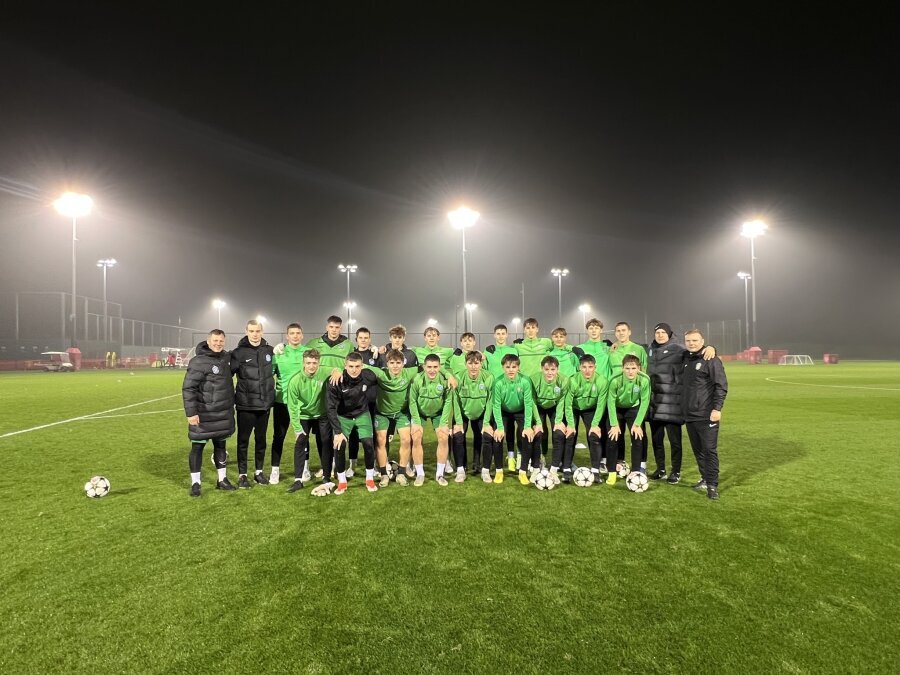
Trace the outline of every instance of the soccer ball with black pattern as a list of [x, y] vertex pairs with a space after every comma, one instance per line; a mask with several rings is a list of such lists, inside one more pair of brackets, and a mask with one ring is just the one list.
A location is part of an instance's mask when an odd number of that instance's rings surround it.
[[630, 472], [630, 468], [627, 462], [623, 461], [618, 465], [617, 476], [620, 478], [626, 478]]
[[542, 471], [536, 473], [532, 481], [539, 490], [551, 490], [555, 487], [555, 483], [548, 474]]
[[111, 486], [109, 480], [102, 476], [93, 476], [84, 486], [85, 494], [90, 498], [100, 498], [105, 496], [109, 493]]
[[633, 471], [627, 475], [626, 482], [626, 486], [629, 491], [638, 493], [645, 492], [648, 488], [649, 484], [648, 477], [643, 472], [637, 471]]
[[573, 472], [573, 481], [576, 486], [583, 487], [590, 487], [594, 482], [595, 476], [589, 467], [580, 467]]

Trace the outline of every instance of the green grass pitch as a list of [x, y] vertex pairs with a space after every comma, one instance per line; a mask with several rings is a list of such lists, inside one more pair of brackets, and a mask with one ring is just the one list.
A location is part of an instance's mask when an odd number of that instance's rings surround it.
[[[180, 397], [181, 373], [152, 371], [0, 375], [0, 452], [3, 458], [0, 565], [0, 671], [5, 672], [560, 672], [897, 672], [900, 667], [900, 554], [900, 363], [846, 363], [808, 368], [729, 365], [730, 388], [720, 439], [722, 501], [714, 503], [689, 488], [698, 476], [685, 434], [685, 473], [681, 486], [655, 485], [644, 495], [629, 494], [622, 483], [584, 489], [567, 485], [546, 493], [508, 479], [499, 487], [474, 480], [440, 489], [431, 479], [421, 489], [394, 486], [370, 495], [357, 477], [343, 497], [313, 498], [308, 489], [287, 495], [287, 483], [232, 493], [216, 492], [211, 462], [204, 457], [202, 498], [188, 498], [187, 438]], [[81, 486], [94, 473], [109, 477], [113, 490], [105, 499], [87, 499]], [[282, 471], [290, 476], [293, 454], [287, 449]], [[14, 435], [9, 433], [62, 421], [66, 422]], [[433, 468], [432, 436], [425, 449]], [[235, 438], [227, 443], [234, 462]]]

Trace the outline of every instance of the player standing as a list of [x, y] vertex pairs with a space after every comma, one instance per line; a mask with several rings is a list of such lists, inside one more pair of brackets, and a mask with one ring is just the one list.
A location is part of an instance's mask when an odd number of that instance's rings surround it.
[[270, 410], [275, 401], [275, 388], [273, 362], [273, 350], [263, 337], [263, 325], [254, 318], [246, 324], [246, 334], [239, 342], [231, 357], [231, 368], [237, 379], [235, 390], [235, 404], [237, 411], [238, 444], [237, 451], [239, 476], [238, 487], [248, 489], [252, 487], [247, 478], [248, 451], [250, 435], [254, 434], [255, 464], [254, 480], [260, 484], [267, 485], [270, 481], [263, 473], [266, 445], [266, 435]]

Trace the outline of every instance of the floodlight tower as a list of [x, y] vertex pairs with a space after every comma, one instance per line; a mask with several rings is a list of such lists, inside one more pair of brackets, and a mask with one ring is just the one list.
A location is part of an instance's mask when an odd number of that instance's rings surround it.
[[345, 265], [340, 263], [338, 266], [339, 271], [346, 274], [346, 283], [347, 299], [343, 306], [348, 307], [348, 339], [350, 336], [350, 331], [349, 320], [351, 316], [349, 310], [348, 304], [351, 302], [350, 297], [350, 275], [358, 271], [358, 266], [355, 264]]
[[71, 322], [71, 346], [76, 346], [77, 311], [76, 304], [76, 253], [77, 231], [77, 218], [89, 216], [93, 206], [93, 199], [88, 195], [71, 192], [66, 192], [53, 202], [53, 206], [59, 214], [71, 218], [72, 223], [72, 311], [70, 316]]
[[745, 349], [750, 348], [750, 338], [749, 334], [750, 330], [749, 321], [749, 312], [748, 289], [748, 281], [752, 278], [751, 274], [740, 270], [737, 274], [739, 279], [743, 280], [745, 293]]
[[751, 263], [752, 297], [752, 340], [755, 345], [757, 341], [756, 321], [757, 323], [756, 294], [757, 276], [755, 270], [755, 238], [764, 234], [768, 228], [767, 224], [761, 220], [745, 221], [742, 226], [741, 235], [750, 240]]
[[222, 322], [221, 321], [221, 313], [222, 309], [226, 306], [226, 302], [222, 300], [217, 298], [212, 301], [212, 305], [217, 311], [217, 328], [221, 329]]
[[107, 297], [107, 270], [115, 266], [118, 262], [113, 258], [103, 259], [97, 261], [97, 267], [103, 269], [103, 296], [104, 318], [103, 340], [109, 341], [109, 323]]
[[[465, 206], [462, 206], [447, 214], [453, 228], [461, 230], [462, 236], [462, 268], [463, 290], [463, 303], [464, 307], [468, 305], [467, 296], [466, 257], [465, 230], [470, 227], [474, 226], [480, 218], [480, 213]], [[467, 315], [464, 311], [464, 331], [469, 331]]]
[[352, 311], [358, 304], [354, 301], [348, 301], [342, 304], [347, 310], [348, 320], [347, 318], [348, 332], [348, 338], [351, 334], [353, 321], [352, 316]]
[[514, 331], [514, 340], [518, 333], [518, 327], [521, 323], [522, 319], [519, 317], [515, 317], [512, 319], [512, 323]]
[[553, 268], [550, 273], [558, 279], [558, 301], [559, 323], [560, 326], [562, 323], [562, 313], [561, 290], [562, 277], [568, 276], [569, 272], [568, 268], [559, 269], [561, 268]]
[[582, 328], [584, 328], [586, 323], [586, 315], [590, 310], [590, 304], [585, 303], [578, 306], [578, 310], [582, 313]]
[[469, 331], [471, 327], [471, 332], [474, 332], [474, 326], [473, 313], [479, 306], [475, 303], [467, 303], [465, 307], [468, 316], [467, 317], [468, 319], [466, 323], [467, 326], [466, 331]]

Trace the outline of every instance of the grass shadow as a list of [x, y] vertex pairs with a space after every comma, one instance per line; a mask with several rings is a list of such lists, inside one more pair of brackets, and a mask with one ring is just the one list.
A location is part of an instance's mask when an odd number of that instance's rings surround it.
[[773, 470], [778, 470], [787, 464], [792, 463], [806, 455], [806, 446], [799, 442], [775, 437], [736, 433], [728, 433], [726, 451], [724, 458], [720, 447], [720, 460], [724, 465], [724, 470], [720, 470], [720, 487], [735, 487], [745, 485], [757, 476]]

